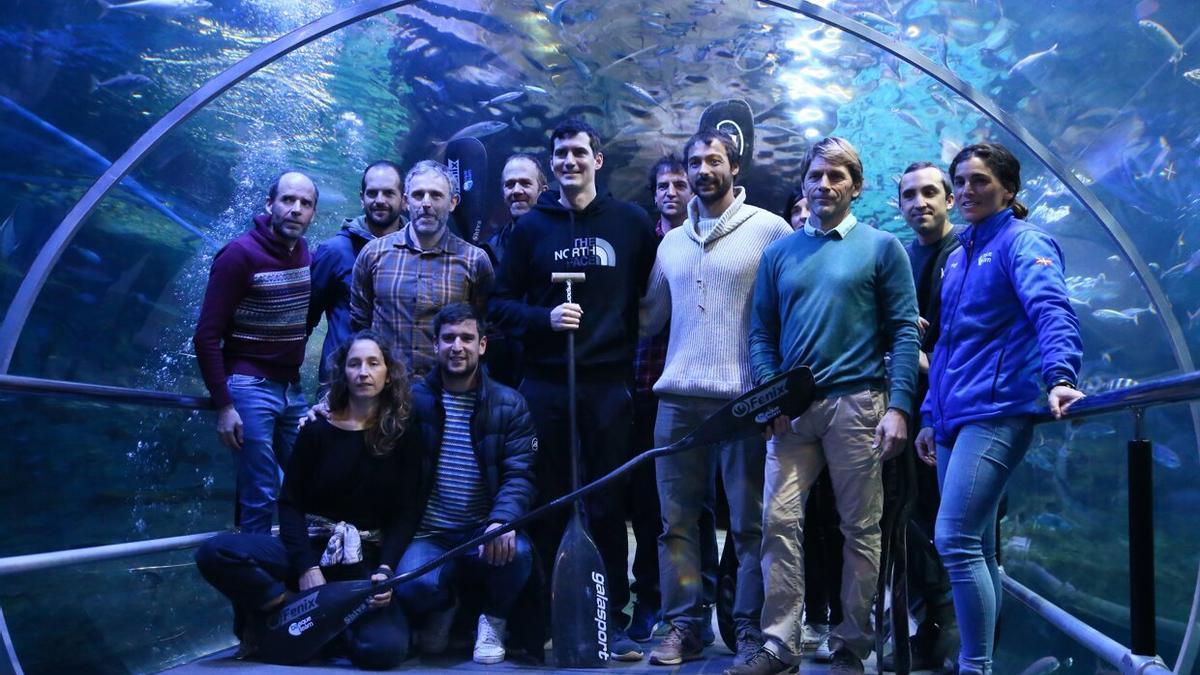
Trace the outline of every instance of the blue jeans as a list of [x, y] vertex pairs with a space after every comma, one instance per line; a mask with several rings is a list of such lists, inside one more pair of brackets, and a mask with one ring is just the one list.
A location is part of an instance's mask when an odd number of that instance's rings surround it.
[[960, 672], [987, 675], [991, 674], [994, 633], [1001, 606], [1002, 589], [996, 557], [996, 524], [998, 508], [1008, 480], [1028, 448], [1032, 435], [1032, 423], [1027, 417], [1013, 417], [968, 424], [961, 429], [951, 448], [939, 445], [937, 449], [938, 471], [941, 499], [935, 527], [935, 544], [949, 575], [961, 638]]
[[[516, 534], [516, 555], [508, 564], [493, 567], [479, 556], [478, 550], [471, 550], [416, 578], [399, 585], [396, 592], [402, 604], [414, 617], [449, 606], [452, 602], [450, 587], [460, 575], [468, 575], [481, 581], [486, 591], [483, 613], [493, 617], [507, 619], [529, 577], [532, 566], [532, 547], [525, 535], [520, 532]], [[403, 573], [417, 568], [470, 538], [482, 533], [481, 529], [459, 534], [446, 534], [414, 538], [402, 556], [396, 573]]]
[[[764, 593], [760, 556], [762, 537], [762, 500], [766, 442], [756, 436], [715, 446], [692, 450], [655, 459], [663, 530], [659, 537], [659, 559], [664, 618], [674, 625], [688, 629], [698, 636], [708, 618], [702, 608], [708, 601], [704, 565], [705, 511], [711, 513], [716, 500], [716, 479], [719, 472], [726, 493], [730, 515], [729, 536], [733, 538], [738, 563], [735, 599], [732, 615], [738, 637], [759, 637]], [[720, 399], [665, 395], [660, 398], [654, 443], [661, 448], [678, 440], [727, 402]]]
[[243, 533], [269, 533], [284, 470], [287, 466], [298, 430], [299, 419], [307, 412], [308, 407], [299, 383], [286, 383], [248, 375], [232, 374], [226, 380], [234, 406], [243, 423], [243, 442], [241, 451], [236, 453], [238, 462], [237, 479], [238, 511], [236, 522]]

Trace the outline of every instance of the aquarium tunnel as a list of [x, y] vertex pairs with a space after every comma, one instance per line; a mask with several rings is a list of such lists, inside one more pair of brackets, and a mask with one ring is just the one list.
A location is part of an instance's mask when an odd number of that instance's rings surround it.
[[[850, 139], [863, 154], [866, 187], [854, 210], [859, 219], [910, 240], [895, 203], [898, 175], [913, 160], [945, 165], [963, 145], [987, 139], [1007, 144], [1020, 157], [1029, 221], [1052, 233], [1065, 252], [1070, 298], [1083, 324], [1085, 417], [1041, 424], [1012, 484], [1001, 530], [1006, 594], [996, 656], [997, 673], [1017, 673], [1039, 662], [1051, 672], [1195, 672], [1200, 643], [1200, 541], [1193, 516], [1200, 511], [1200, 422], [1195, 355], [1200, 345], [1200, 7], [1195, 0], [826, 0], [819, 2], [728, 0], [364, 0], [137, 0], [126, 3], [8, 0], [0, 8], [0, 448], [0, 631], [5, 652], [0, 672], [158, 673], [234, 645], [227, 604], [197, 574], [190, 549], [233, 523], [234, 460], [220, 444], [190, 342], [213, 254], [262, 210], [267, 184], [283, 168], [299, 168], [315, 178], [321, 199], [307, 239], [316, 245], [362, 209], [356, 197], [363, 166], [384, 157], [409, 167], [457, 136], [474, 135], [487, 147], [489, 175], [475, 179], [498, 223], [503, 217], [498, 177], [505, 157], [516, 151], [547, 157], [548, 129], [565, 116], [581, 116], [601, 131], [606, 159], [598, 180], [617, 196], [653, 208], [644, 173], [659, 156], [680, 149], [711, 101], [743, 98], [754, 112], [754, 131], [739, 180], [752, 203], [777, 212], [797, 182], [799, 161], [811, 141], [832, 134]], [[303, 384], [311, 396], [324, 326], [309, 339]]]

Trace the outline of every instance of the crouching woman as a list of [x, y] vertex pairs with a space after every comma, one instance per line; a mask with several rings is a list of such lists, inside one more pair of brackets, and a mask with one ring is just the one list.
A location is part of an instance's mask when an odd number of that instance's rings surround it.
[[[404, 496], [414, 494], [419, 456], [417, 433], [410, 430], [411, 393], [406, 369], [373, 333], [363, 331], [356, 334], [330, 356], [329, 416], [309, 422], [299, 431], [278, 503], [280, 527], [279, 538], [268, 535], [235, 533], [220, 535], [205, 543], [196, 554], [197, 565], [204, 578], [232, 601], [235, 608], [235, 629], [243, 643], [238, 655], [251, 656], [268, 615], [284, 603], [290, 591], [305, 591], [330, 581], [388, 578], [412, 536], [414, 507]], [[357, 666], [366, 669], [389, 669], [406, 659], [409, 639], [404, 613], [388, 592], [373, 596], [372, 609], [348, 628], [335, 646]], [[309, 540], [309, 520], [331, 524], [331, 536]], [[369, 545], [368, 531], [382, 531], [378, 546]]]

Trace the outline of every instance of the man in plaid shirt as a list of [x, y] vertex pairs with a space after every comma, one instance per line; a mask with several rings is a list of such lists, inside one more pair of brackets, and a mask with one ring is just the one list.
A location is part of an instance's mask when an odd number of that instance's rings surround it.
[[362, 249], [354, 265], [351, 304], [352, 331], [371, 328], [406, 356], [406, 363], [414, 377], [422, 377], [436, 366], [433, 321], [441, 307], [454, 302], [468, 302], [483, 312], [495, 278], [493, 267], [485, 252], [453, 234], [448, 227], [449, 216], [459, 201], [459, 187], [444, 165], [425, 159], [416, 164], [405, 177], [404, 204], [409, 216], [409, 224], [395, 233], [373, 240]]

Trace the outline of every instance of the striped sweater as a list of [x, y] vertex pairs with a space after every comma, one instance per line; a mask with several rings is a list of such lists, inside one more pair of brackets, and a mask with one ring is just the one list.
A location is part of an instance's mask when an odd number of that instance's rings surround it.
[[736, 186], [734, 202], [703, 237], [694, 225], [699, 219], [697, 197], [688, 204], [688, 221], [667, 233], [658, 248], [648, 290], [642, 304], [641, 334], [654, 335], [670, 319], [669, 341], [664, 371], [654, 387], [654, 393], [730, 400], [754, 386], [748, 348], [748, 336], [751, 302], [760, 258], [767, 245], [792, 233], [784, 219], [745, 202], [745, 189]]
[[217, 407], [223, 407], [232, 403], [226, 383], [227, 376], [235, 373], [285, 382], [297, 382], [307, 339], [306, 319], [310, 293], [310, 257], [306, 242], [302, 238], [291, 251], [272, 232], [267, 214], [255, 217], [254, 229], [232, 240], [215, 255], [193, 342], [202, 376]]

